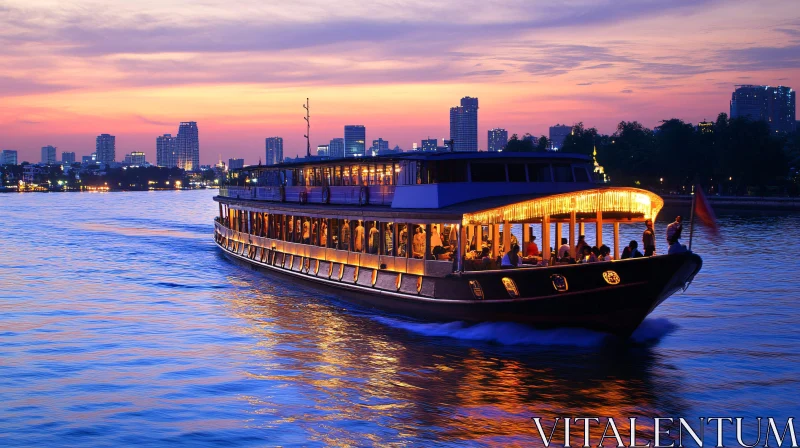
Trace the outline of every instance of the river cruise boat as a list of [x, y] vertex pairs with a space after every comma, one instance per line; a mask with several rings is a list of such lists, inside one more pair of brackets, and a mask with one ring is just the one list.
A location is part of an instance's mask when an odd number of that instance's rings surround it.
[[[582, 327], [628, 337], [661, 302], [690, 283], [702, 265], [701, 257], [691, 252], [620, 260], [620, 225], [643, 225], [647, 219], [655, 220], [664, 202], [658, 195], [642, 189], [610, 187], [595, 181], [592, 159], [580, 155], [553, 153], [408, 153], [388, 156], [339, 159], [320, 158], [270, 166], [252, 166], [232, 171], [214, 199], [220, 207], [215, 222], [215, 241], [226, 257], [252, 267], [342, 292], [343, 298], [393, 312], [436, 321], [514, 321], [540, 326]], [[564, 237], [574, 258], [578, 238], [587, 223], [594, 228], [593, 245], [600, 247], [606, 239], [613, 251], [608, 261], [589, 263], [562, 263], [546, 248], [559, 247]], [[515, 245], [522, 247], [520, 265], [504, 268], [500, 258]], [[534, 234], [539, 234], [540, 255], [526, 252]], [[604, 224], [614, 235], [603, 235]]]

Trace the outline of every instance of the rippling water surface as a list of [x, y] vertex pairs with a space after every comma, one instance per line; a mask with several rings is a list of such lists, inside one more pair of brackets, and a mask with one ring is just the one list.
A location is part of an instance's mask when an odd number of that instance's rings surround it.
[[[800, 331], [797, 324], [800, 214], [722, 214], [723, 238], [710, 241], [700, 229], [694, 247], [706, 265], [688, 290], [663, 303], [628, 342], [580, 329], [540, 330], [512, 323], [422, 323], [358, 308], [336, 295], [241, 268], [225, 260], [212, 243], [213, 190], [98, 194], [0, 194], [3, 235], [0, 250], [0, 446], [224, 445], [229, 446], [313, 445], [396, 446], [514, 445], [537, 446], [542, 443], [529, 418], [563, 416], [609, 416], [613, 417], [790, 416], [796, 414], [800, 375]], [[640, 239], [641, 228], [622, 226], [624, 239]], [[665, 211], [656, 226], [661, 237], [670, 211]]]

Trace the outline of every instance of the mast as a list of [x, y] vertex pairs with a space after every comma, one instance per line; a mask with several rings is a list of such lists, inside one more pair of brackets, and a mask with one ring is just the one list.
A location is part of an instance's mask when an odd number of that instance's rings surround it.
[[310, 131], [310, 119], [309, 100], [307, 97], [307, 102], [303, 106], [306, 111], [306, 115], [304, 119], [307, 123], [307, 131], [305, 135], [303, 136], [306, 138], [307, 142], [307, 157], [311, 157], [310, 150], [310, 137], [309, 139]]

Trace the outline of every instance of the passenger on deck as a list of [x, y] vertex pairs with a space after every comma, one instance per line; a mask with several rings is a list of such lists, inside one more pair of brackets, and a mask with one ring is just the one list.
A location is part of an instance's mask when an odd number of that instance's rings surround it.
[[539, 256], [540, 255], [538, 246], [535, 242], [536, 237], [535, 235], [531, 235], [531, 239], [528, 244], [526, 250], [526, 256], [529, 257]]
[[567, 258], [569, 256], [570, 248], [567, 238], [561, 238], [561, 245], [558, 250], [558, 258], [559, 260], [563, 259], [566, 254]]
[[638, 241], [632, 240], [629, 245], [625, 247], [622, 254], [621, 259], [636, 258], [642, 257], [643, 255], [638, 249]]
[[302, 243], [305, 244], [309, 244], [310, 242], [310, 235], [309, 222], [305, 220], [302, 224]]
[[585, 235], [579, 235], [578, 244], [577, 242], [576, 249], [576, 254], [580, 256], [583, 252], [583, 247], [590, 247], [585, 241]]
[[653, 226], [653, 220], [649, 219], [645, 221], [646, 227], [642, 237], [643, 245], [645, 251], [643, 256], [651, 256], [655, 254], [655, 234]]
[[482, 265], [484, 269], [490, 269], [492, 264], [492, 262], [489, 248], [483, 248], [481, 254], [479, 255]]
[[387, 254], [392, 254], [393, 248], [394, 247], [393, 243], [393, 239], [392, 226], [388, 224], [385, 228], [384, 240], [385, 244], [385, 249]]
[[398, 248], [398, 257], [407, 257], [408, 234], [407, 227], [403, 225], [398, 237], [399, 241]]
[[678, 242], [681, 236], [682, 230], [682, 216], [677, 216], [674, 222], [668, 225], [666, 234], [668, 246]]
[[583, 245], [581, 255], [577, 263], [589, 263], [597, 261], [596, 257], [593, 253], [591, 248], [587, 245]]
[[520, 249], [518, 245], [512, 245], [512, 248], [506, 253], [502, 259], [501, 264], [501, 268], [514, 268], [519, 267], [520, 263], [519, 253]]
[[686, 246], [681, 244], [678, 240], [674, 240], [674, 242], [669, 246], [668, 253], [670, 255], [685, 252], [689, 251], [688, 250]]
[[613, 260], [613, 258], [610, 254], [610, 249], [607, 245], [603, 245], [599, 248], [600, 256], [598, 257], [598, 261], [609, 261]]
[[380, 239], [379, 231], [376, 225], [372, 225], [369, 231], [368, 236], [368, 249], [369, 253], [373, 254], [377, 254], [379, 250], [379, 237]]

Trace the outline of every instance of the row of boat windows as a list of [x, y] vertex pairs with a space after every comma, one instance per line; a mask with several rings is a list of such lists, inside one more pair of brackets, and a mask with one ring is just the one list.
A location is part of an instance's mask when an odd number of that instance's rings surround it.
[[360, 164], [277, 169], [262, 169], [250, 172], [242, 171], [232, 172], [229, 181], [231, 185], [296, 186], [382, 186], [470, 182], [589, 182], [592, 177], [586, 166], [566, 163], [513, 163], [461, 161], [405, 161], [389, 163]]
[[452, 253], [457, 245], [456, 225], [403, 223], [350, 219], [320, 218], [292, 215], [283, 215], [236, 210], [225, 207], [217, 221], [229, 229], [262, 237], [289, 242], [361, 253], [423, 259], [452, 259]]

